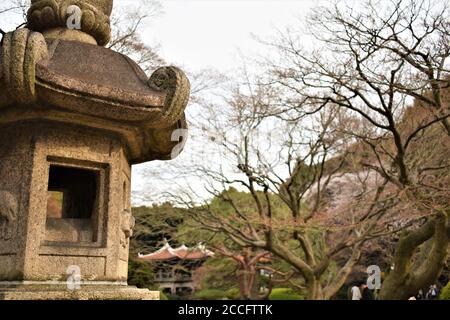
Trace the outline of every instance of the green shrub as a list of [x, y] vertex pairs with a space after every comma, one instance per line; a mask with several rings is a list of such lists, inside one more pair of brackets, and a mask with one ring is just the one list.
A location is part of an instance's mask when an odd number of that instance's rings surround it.
[[443, 288], [442, 288], [439, 298], [441, 300], [450, 300], [450, 282]]
[[201, 300], [221, 300], [225, 298], [226, 298], [226, 294], [223, 290], [215, 289], [204, 289], [206, 290], [197, 291], [199, 292], [195, 293], [195, 298]]
[[160, 292], [160, 300], [169, 300], [168, 296], [166, 294], [161, 291]]
[[240, 300], [241, 296], [240, 291], [238, 288], [232, 288], [228, 290], [225, 293], [226, 298], [228, 298], [230, 300]]
[[129, 285], [133, 285], [139, 288], [152, 288], [154, 284], [154, 275], [153, 270], [149, 263], [135, 259], [129, 259], [128, 277], [128, 281]]
[[183, 299], [180, 296], [174, 295], [168, 293], [166, 294], [165, 294], [168, 300], [178, 301]]
[[303, 296], [295, 292], [293, 289], [289, 288], [274, 288], [271, 293], [269, 297], [269, 300], [304, 300]]

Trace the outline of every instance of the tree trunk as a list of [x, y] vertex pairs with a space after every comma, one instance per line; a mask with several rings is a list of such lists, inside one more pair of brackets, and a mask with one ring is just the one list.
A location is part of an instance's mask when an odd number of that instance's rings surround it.
[[242, 269], [237, 272], [237, 276], [239, 283], [239, 287], [241, 296], [241, 300], [259, 300], [258, 291], [256, 277], [256, 270], [253, 268], [249, 268], [247, 269]]
[[311, 278], [313, 279], [307, 280], [305, 281], [305, 285], [307, 293], [306, 294], [306, 299], [309, 300], [325, 300], [325, 298], [323, 292], [321, 281], [316, 277]]
[[[384, 282], [380, 292], [379, 299], [386, 300], [406, 300], [410, 297], [416, 295], [420, 289], [428, 287], [436, 281], [440, 274], [446, 261], [449, 241], [447, 226], [448, 220], [444, 215], [433, 218], [416, 230], [407, 232], [402, 235], [398, 243], [394, 259], [394, 268], [389, 274]], [[425, 251], [421, 253], [422, 259], [413, 260], [413, 255], [420, 246]]]

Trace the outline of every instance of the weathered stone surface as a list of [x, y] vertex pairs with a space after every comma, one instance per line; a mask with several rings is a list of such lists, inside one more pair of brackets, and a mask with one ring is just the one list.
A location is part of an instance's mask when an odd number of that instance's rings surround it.
[[[145, 74], [131, 59], [108, 49], [84, 43], [68, 41], [58, 41], [53, 43], [52, 56], [50, 60], [39, 63], [36, 68], [37, 80], [37, 85], [45, 96], [45, 102], [58, 104], [63, 108], [100, 117], [125, 121], [151, 121], [164, 107], [166, 96], [165, 92], [161, 90], [152, 90], [147, 84], [147, 78]], [[78, 98], [63, 104], [53, 93], [62, 91], [65, 97], [70, 95]], [[93, 99], [98, 100], [96, 108], [81, 104]], [[183, 112], [173, 115], [178, 119]], [[173, 122], [167, 122], [167, 126], [174, 123]]]
[[183, 114], [189, 98], [190, 85], [184, 73], [176, 67], [164, 67], [159, 69], [148, 79], [139, 67], [130, 59], [111, 50], [80, 42], [59, 40], [50, 41], [48, 48], [41, 34], [21, 29], [15, 32], [7, 34], [2, 48], [0, 88], [5, 88], [0, 101], [1, 123], [13, 123], [26, 120], [53, 120], [104, 129], [121, 136], [126, 142], [130, 151], [129, 157], [132, 164], [158, 159], [165, 160], [170, 159], [172, 150], [180, 141], [172, 141], [173, 130], [188, 128]]
[[[75, 126], [49, 123], [28, 123], [0, 128], [2, 133], [0, 159], [0, 174], [3, 194], [8, 196], [3, 202], [5, 208], [18, 208], [16, 220], [10, 219], [8, 230], [15, 230], [14, 236], [0, 243], [0, 280], [65, 280], [67, 267], [78, 264], [81, 270], [82, 280], [111, 281], [126, 281], [128, 271], [119, 269], [119, 261], [128, 262], [128, 247], [129, 233], [123, 234], [123, 215], [129, 219], [130, 203], [131, 167], [127, 160], [120, 139], [106, 135], [101, 131]], [[67, 241], [59, 241], [60, 236], [47, 222], [47, 187], [49, 180], [50, 165], [61, 165], [92, 170], [100, 173], [97, 189], [98, 198], [91, 221], [91, 227], [95, 229], [96, 239], [68, 245]], [[12, 262], [3, 264], [3, 259], [7, 259]]]
[[[164, 160], [171, 159], [173, 149], [179, 146], [179, 138], [174, 139], [174, 130], [187, 128], [184, 113], [189, 98], [190, 84], [184, 73], [176, 67], [161, 67], [150, 78], [129, 58], [113, 51], [97, 46], [106, 44], [110, 36], [109, 17], [112, 7], [112, 0], [33, 0], [28, 15], [28, 29], [19, 29], [4, 36], [0, 53], [0, 281], [18, 281], [22, 283], [13, 285], [0, 282], [0, 299], [158, 299], [157, 293], [112, 284], [127, 283], [129, 239], [132, 235], [134, 224], [130, 203], [131, 165], [157, 159]], [[71, 30], [66, 27], [67, 9], [72, 5], [78, 6], [83, 13], [80, 30]], [[72, 293], [59, 284], [67, 280], [74, 268], [79, 271], [79, 278], [89, 284]], [[102, 281], [111, 285], [94, 286], [91, 281]]]
[[14, 235], [16, 231], [17, 225], [18, 206], [17, 201], [14, 195], [7, 191], [0, 191], [0, 240], [7, 241], [11, 239]]
[[160, 293], [157, 291], [150, 291], [146, 289], [138, 289], [135, 287], [116, 285], [96, 285], [82, 284], [78, 290], [69, 290], [66, 284], [16, 284], [0, 283], [0, 300], [87, 300], [160, 300]]
[[43, 32], [42, 33], [45, 38], [48, 42], [57, 41], [55, 40], [73, 41], [90, 44], [95, 45], [97, 44], [96, 39], [86, 33], [73, 29], [67, 29], [58, 27], [57, 28], [50, 29]]
[[[124, 139], [130, 152], [129, 157], [131, 164], [135, 164], [153, 160], [171, 160], [172, 151], [181, 141], [172, 141], [174, 130], [187, 128], [184, 113], [189, 97], [190, 89], [189, 81], [182, 71], [175, 67], [164, 67], [159, 69], [148, 79], [142, 70], [129, 58], [113, 51], [97, 46], [90, 29], [72, 30], [61, 24], [63, 20], [56, 13], [62, 14], [72, 4], [81, 8], [88, 7], [107, 17], [111, 14], [112, 1], [76, 0], [35, 0], [28, 13], [29, 21], [28, 26], [31, 30], [21, 29], [5, 35], [0, 56], [0, 112], [5, 111], [0, 120], [4, 123], [13, 123], [26, 120], [39, 119], [54, 120], [108, 130]], [[33, 15], [39, 16], [39, 27], [35, 26], [32, 20]], [[90, 15], [83, 15], [81, 20], [85, 19]], [[20, 108], [21, 112], [12, 114]]]

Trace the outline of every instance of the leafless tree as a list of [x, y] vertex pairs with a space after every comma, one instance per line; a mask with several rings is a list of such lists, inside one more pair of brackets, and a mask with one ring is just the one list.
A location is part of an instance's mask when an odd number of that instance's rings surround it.
[[[270, 60], [273, 85], [279, 85], [290, 92], [285, 101], [285, 109], [275, 111], [292, 117], [319, 112], [327, 108], [339, 107], [348, 111], [364, 125], [343, 130], [348, 136], [364, 144], [370, 152], [370, 157], [360, 159], [361, 165], [375, 171], [394, 186], [405, 202], [411, 204], [411, 210], [420, 212], [427, 217], [425, 223], [407, 231], [399, 240], [393, 263], [395, 269], [387, 276], [380, 294], [381, 299], [404, 299], [416, 294], [418, 290], [432, 284], [438, 276], [447, 258], [449, 238], [449, 169], [448, 156], [441, 154], [448, 151], [450, 135], [448, 94], [450, 74], [448, 59], [450, 52], [449, 2], [445, 1], [417, 0], [405, 1], [395, 0], [387, 2], [371, 0], [355, 7], [344, 1], [315, 9], [308, 18], [309, 36], [319, 44], [313, 50], [302, 48], [300, 39], [305, 36], [291, 31], [281, 34], [281, 39], [270, 44], [276, 48], [280, 54], [279, 64]], [[438, 137], [444, 147], [437, 153], [426, 149], [424, 144]], [[416, 259], [418, 250], [426, 259]]]
[[24, 19], [25, 19], [26, 15], [26, 11], [30, 4], [30, 0], [8, 0], [3, 2], [0, 6], [0, 14], [12, 13], [13, 12], [17, 14], [21, 14]]
[[[208, 135], [215, 138], [212, 144], [203, 143], [203, 161], [195, 161], [188, 169], [188, 175], [198, 175], [206, 183], [209, 195], [229, 205], [227, 213], [219, 211], [212, 202], [198, 203], [197, 186], [169, 194], [170, 199], [186, 209], [202, 229], [222, 234], [239, 247], [267, 251], [291, 265], [294, 272], [302, 277], [307, 299], [331, 299], [342, 286], [358, 261], [365, 243], [388, 232], [381, 221], [385, 221], [385, 215], [396, 203], [395, 194], [383, 192], [388, 181], [372, 169], [357, 171], [347, 184], [357, 188], [358, 194], [339, 203], [332, 214], [326, 211], [324, 203], [330, 186], [338, 179], [343, 178], [352, 166], [352, 161], [347, 151], [351, 145], [341, 133], [344, 119], [338, 107], [292, 121], [279, 120], [267, 117], [266, 111], [280, 100], [280, 92], [275, 88], [243, 81], [244, 85], [234, 86], [221, 104], [211, 103], [203, 106], [204, 125], [208, 127]], [[247, 192], [251, 200], [250, 204], [239, 199], [230, 187]], [[344, 257], [345, 262], [332, 271], [338, 257]], [[325, 276], [334, 271], [332, 278]]]
[[119, 7], [114, 10], [111, 18], [112, 38], [107, 47], [117, 52], [121, 53], [130, 57], [137, 62], [142, 69], [148, 74], [165, 63], [164, 59], [160, 57], [157, 51], [158, 45], [151, 46], [142, 40], [142, 34], [145, 23], [150, 21], [155, 18], [163, 12], [162, 6], [158, 0], [139, 0], [135, 4], [125, 7]]
[[258, 272], [263, 268], [260, 264], [262, 260], [267, 259], [270, 255], [270, 253], [266, 251], [257, 251], [252, 248], [247, 247], [236, 251], [235, 250], [231, 250], [224, 245], [214, 247], [214, 251], [225, 257], [232, 259], [237, 265], [236, 275], [238, 279], [241, 296], [241, 300], [266, 300], [271, 292], [271, 288], [260, 294], [257, 280]]

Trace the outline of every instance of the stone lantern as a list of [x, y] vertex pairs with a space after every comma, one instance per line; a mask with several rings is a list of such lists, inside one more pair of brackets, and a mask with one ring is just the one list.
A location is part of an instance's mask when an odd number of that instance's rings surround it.
[[[109, 17], [112, 10], [112, 0], [32, 0], [26, 27], [7, 34], [3, 38], [0, 54], [0, 299], [157, 299], [159, 294], [127, 286], [129, 241], [134, 224], [130, 203], [131, 165], [154, 160], [170, 160], [184, 143], [186, 124], [184, 113], [189, 97], [190, 85], [184, 73], [175, 67], [163, 67], [155, 71], [150, 78], [128, 57], [103, 47], [110, 39]], [[76, 13], [80, 14], [80, 28], [72, 28], [68, 22]]]

